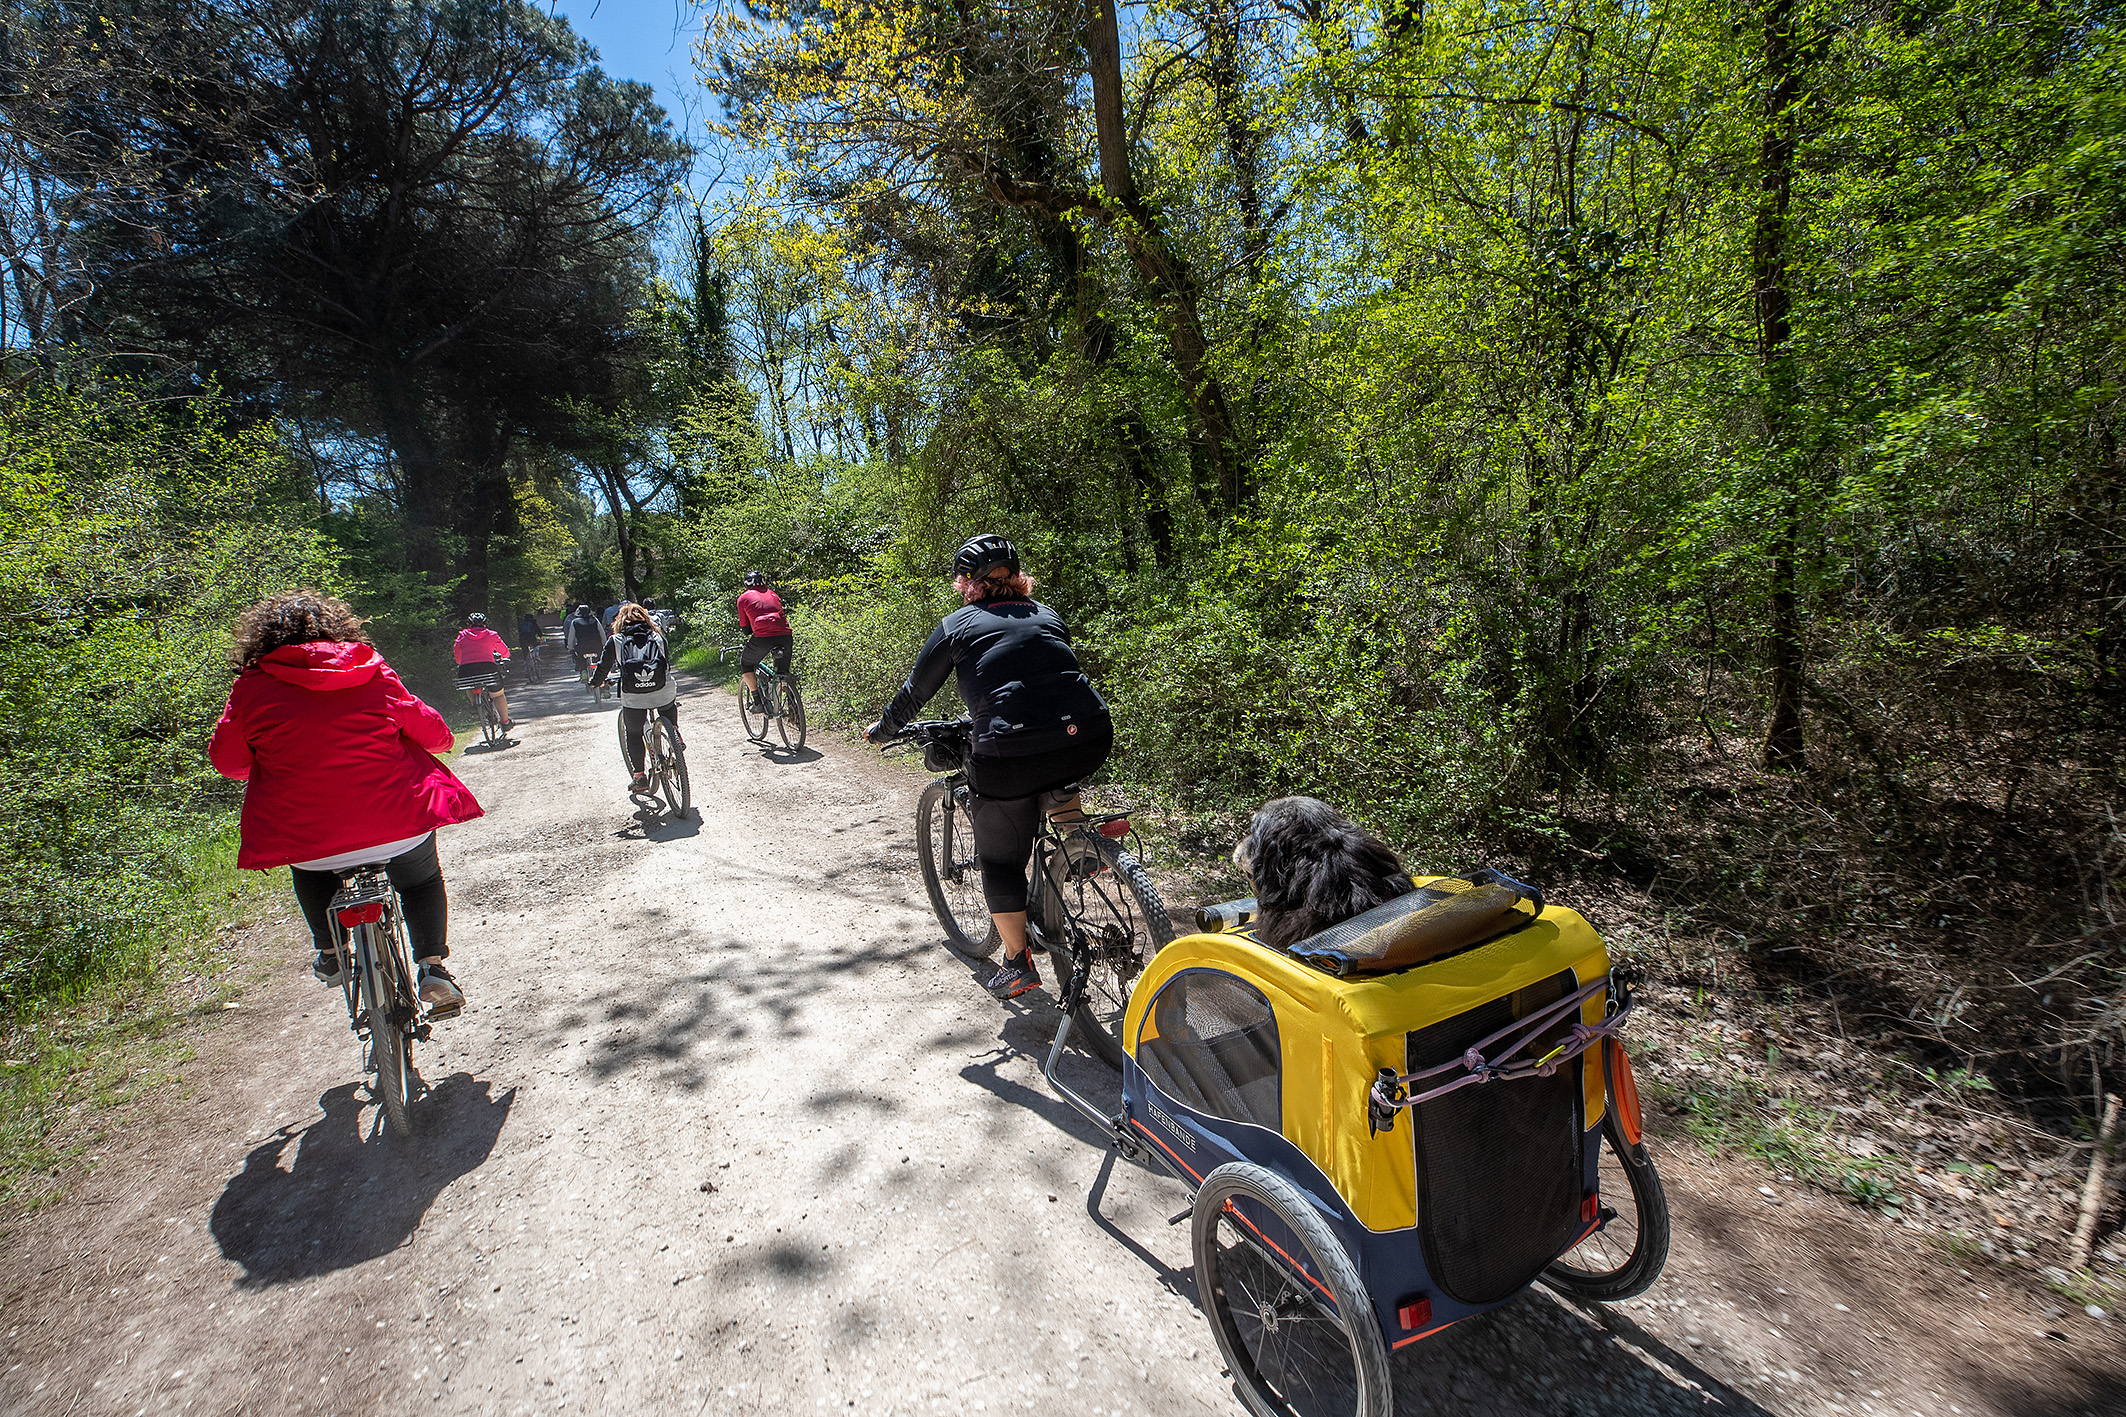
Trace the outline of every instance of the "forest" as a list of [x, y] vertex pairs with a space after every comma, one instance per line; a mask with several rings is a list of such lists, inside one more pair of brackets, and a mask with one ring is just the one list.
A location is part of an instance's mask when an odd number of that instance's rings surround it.
[[19, 1015], [152, 957], [151, 939], [225, 869], [233, 798], [200, 754], [228, 681], [227, 624], [248, 598], [300, 581], [348, 594], [413, 681], [433, 683], [454, 619], [655, 595], [699, 651], [729, 641], [740, 576], [764, 569], [792, 604], [802, 671], [824, 717], [869, 721], [950, 599], [944, 568], [965, 534], [1005, 532], [1070, 625], [1119, 726], [1113, 781], [1156, 813], [1175, 856], [1219, 850], [1264, 797], [1301, 792], [1334, 801], [1426, 869], [1511, 864], [1611, 921], [1673, 979], [1789, 1001], [1931, 1068], [1969, 1070], [2071, 1131], [2126, 1072], [2123, 765], [2126, 735], [2126, 15], [2105, 0], [1386, 0], [1053, 0], [738, 0], [700, 13], [695, 69], [715, 151], [684, 138], [644, 84], [609, 76], [564, 20], [521, 0], [0, 0], [0, 576], [5, 576], [0, 1007]]

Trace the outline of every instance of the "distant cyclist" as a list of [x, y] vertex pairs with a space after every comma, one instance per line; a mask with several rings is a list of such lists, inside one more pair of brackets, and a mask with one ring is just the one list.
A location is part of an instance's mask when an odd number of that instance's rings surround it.
[[244, 611], [236, 626], [234, 653], [239, 673], [207, 751], [220, 774], [247, 783], [240, 819], [239, 868], [263, 871], [287, 865], [317, 953], [312, 972], [328, 985], [344, 982], [327, 912], [344, 868], [381, 862], [399, 894], [419, 971], [419, 996], [438, 1016], [463, 1006], [463, 995], [442, 962], [447, 953], [447, 896], [436, 846], [435, 829], [484, 815], [472, 792], [433, 755], [449, 751], [455, 736], [440, 714], [409, 692], [367, 639], [361, 618], [337, 599], [306, 588], [273, 596]]
[[564, 629], [565, 646], [579, 672], [588, 664], [595, 661], [601, 652], [607, 637], [597, 614], [588, 604], [579, 604], [565, 622]]
[[465, 627], [457, 635], [453, 645], [457, 686], [471, 698], [473, 689], [485, 688], [493, 697], [505, 733], [513, 729], [506, 694], [501, 685], [501, 670], [509, 658], [508, 646], [501, 636], [488, 627], [485, 614], [476, 612], [467, 616]]
[[968, 539], [953, 560], [954, 587], [967, 603], [933, 630], [903, 687], [865, 737], [876, 744], [892, 737], [923, 708], [952, 672], [973, 720], [973, 752], [968, 764], [971, 817], [985, 898], [1003, 946], [1004, 960], [987, 987], [1004, 999], [1014, 997], [1041, 984], [1027, 944], [1028, 865], [1041, 811], [1064, 823], [1081, 817], [1077, 785], [1106, 762], [1114, 742], [1108, 708], [1083, 672], [1063, 623], [1054, 610], [1033, 600], [1033, 579], [1021, 572], [1017, 549], [1003, 536], [983, 534]]
[[678, 727], [677, 686], [671, 675], [668, 645], [644, 607], [628, 601], [618, 608], [612, 638], [606, 643], [591, 681], [594, 688], [617, 676], [625, 762], [630, 774], [630, 792], [645, 792], [650, 786], [644, 767], [644, 734], [649, 714], [654, 711], [666, 720], [674, 745], [683, 749]]
[[752, 570], [744, 575], [745, 590], [737, 597], [736, 608], [740, 627], [749, 637], [741, 657], [742, 683], [757, 712], [766, 712], [759, 690], [757, 670], [763, 659], [772, 654], [775, 674], [789, 674], [794, 639], [782, 602], [763, 572]]
[[517, 631], [519, 649], [528, 656], [540, 643], [542, 637], [541, 630], [535, 614], [527, 610], [520, 618]]

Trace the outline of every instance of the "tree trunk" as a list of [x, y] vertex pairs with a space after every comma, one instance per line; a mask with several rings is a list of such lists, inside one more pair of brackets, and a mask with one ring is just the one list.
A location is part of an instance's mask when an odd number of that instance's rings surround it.
[[1792, 182], [1797, 154], [1803, 59], [1795, 42], [1793, 0], [1767, 0], [1763, 18], [1765, 90], [1759, 200], [1752, 238], [1752, 260], [1760, 361], [1764, 384], [1765, 457], [1776, 502], [1771, 568], [1767, 655], [1770, 671], [1770, 717], [1763, 753], [1764, 766], [1771, 770], [1803, 771], [1806, 767], [1802, 698], [1804, 624], [1798, 584], [1803, 499], [1796, 432], [1796, 381], [1791, 344], [1792, 294], [1787, 263], [1787, 236]]
[[1187, 264], [1167, 245], [1155, 213], [1144, 203], [1134, 184], [1126, 125], [1119, 35], [1114, 0], [1086, 0], [1085, 41], [1094, 97], [1097, 148], [1105, 214], [1116, 226], [1138, 274], [1155, 291], [1166, 314], [1171, 351], [1225, 511], [1232, 514], [1252, 500], [1252, 489], [1222, 382], [1206, 367], [1210, 345], [1202, 327], [1197, 289]]
[[387, 365], [377, 380], [376, 395], [386, 437], [398, 468], [406, 541], [407, 568], [440, 582], [449, 575], [442, 533], [450, 526], [453, 497], [444, 457], [427, 419], [427, 409], [417, 382], [403, 365]]

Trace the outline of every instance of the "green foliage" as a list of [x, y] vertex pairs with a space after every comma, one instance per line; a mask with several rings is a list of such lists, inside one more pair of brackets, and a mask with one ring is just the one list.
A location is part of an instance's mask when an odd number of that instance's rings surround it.
[[289, 514], [289, 468], [267, 431], [232, 435], [219, 428], [213, 404], [142, 404], [121, 386], [78, 395], [44, 388], [6, 394], [0, 406], [0, 653], [13, 668], [0, 689], [6, 771], [0, 779], [0, 846], [11, 866], [0, 886], [0, 1006], [12, 1012], [89, 978], [154, 958], [158, 940], [179, 929], [217, 861], [237, 795], [206, 766], [203, 747], [229, 688], [228, 632], [238, 610], [266, 594], [300, 583], [333, 584], [338, 561], [318, 535]]

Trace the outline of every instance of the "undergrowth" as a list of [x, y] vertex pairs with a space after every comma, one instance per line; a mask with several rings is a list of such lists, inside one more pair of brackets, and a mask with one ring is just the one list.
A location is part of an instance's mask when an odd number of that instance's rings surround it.
[[53, 1180], [101, 1137], [92, 1115], [177, 1078], [176, 1068], [193, 1056], [187, 1022], [227, 1012], [244, 982], [233, 949], [240, 925], [257, 915], [278, 884], [266, 874], [236, 870], [234, 830], [212, 839], [194, 854], [190, 891], [175, 896], [161, 929], [133, 934], [99, 949], [95, 971], [77, 975], [0, 1025], [0, 1207], [13, 1210], [57, 1194]]

